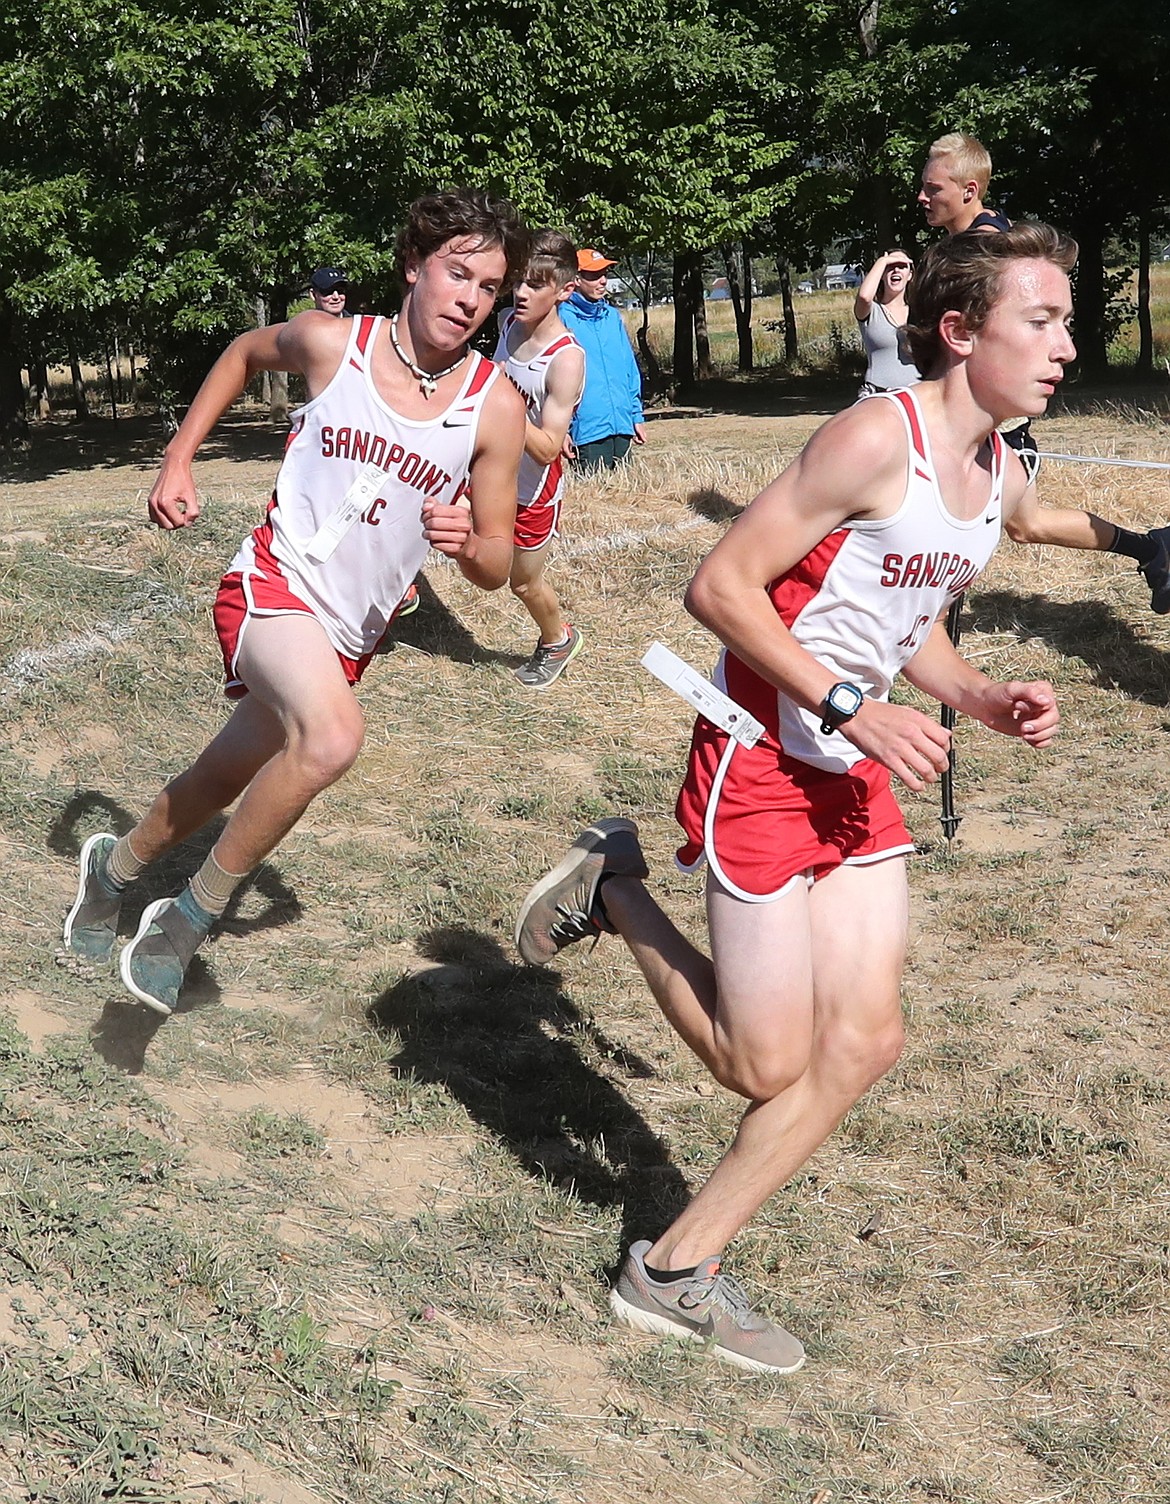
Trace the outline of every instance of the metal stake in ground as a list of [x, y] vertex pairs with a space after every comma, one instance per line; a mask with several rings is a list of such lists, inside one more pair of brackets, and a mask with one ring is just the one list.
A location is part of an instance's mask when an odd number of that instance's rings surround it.
[[[940, 821], [947, 843], [953, 840], [962, 817], [956, 815], [954, 804], [954, 771], [957, 763], [953, 738], [948, 753], [947, 766], [941, 776], [940, 784], [941, 802]], [[960, 619], [963, 598], [961, 594], [952, 604], [947, 614], [946, 629], [951, 642], [957, 648], [960, 642], [961, 632]], [[942, 705], [940, 719], [943, 728], [953, 732], [956, 721], [956, 712], [950, 706]]]

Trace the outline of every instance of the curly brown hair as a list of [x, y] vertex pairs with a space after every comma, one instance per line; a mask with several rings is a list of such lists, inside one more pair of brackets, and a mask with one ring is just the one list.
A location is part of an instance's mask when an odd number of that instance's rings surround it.
[[506, 270], [503, 291], [523, 272], [529, 253], [529, 233], [511, 201], [492, 197], [483, 190], [455, 186], [426, 194], [411, 203], [406, 222], [398, 234], [396, 245], [396, 268], [403, 278], [408, 261], [413, 258], [421, 262], [452, 240], [474, 238], [477, 249], [500, 247], [505, 254]]
[[1075, 240], [1042, 222], [1023, 221], [1002, 232], [991, 234], [967, 232], [951, 236], [928, 247], [906, 292], [909, 316], [904, 335], [917, 368], [924, 376], [932, 372], [944, 350], [938, 327], [946, 312], [961, 312], [968, 331], [977, 332], [986, 322], [1000, 294], [1003, 273], [1012, 261], [1031, 259], [1047, 260], [1067, 273], [1073, 269], [1079, 251]]

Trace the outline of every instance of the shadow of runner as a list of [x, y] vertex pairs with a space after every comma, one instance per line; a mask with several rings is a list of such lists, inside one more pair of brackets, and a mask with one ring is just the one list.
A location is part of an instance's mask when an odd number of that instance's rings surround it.
[[391, 623], [378, 655], [393, 653], [395, 646], [400, 643], [414, 647], [430, 656], [444, 656], [455, 662], [468, 664], [493, 663], [514, 667], [526, 661], [526, 656], [482, 647], [459, 619], [438, 596], [426, 578], [420, 574], [416, 580], [420, 601], [417, 612]]
[[429, 932], [418, 948], [439, 966], [402, 978], [373, 1001], [366, 1016], [401, 1045], [394, 1066], [419, 1081], [441, 1084], [510, 1151], [526, 1173], [574, 1193], [600, 1207], [621, 1205], [623, 1248], [636, 1238], [655, 1236], [691, 1199], [687, 1184], [658, 1137], [616, 1086], [583, 1060], [579, 1041], [635, 1076], [654, 1075], [649, 1063], [608, 1039], [565, 995], [555, 972], [512, 965], [494, 938], [460, 926]]
[[1170, 654], [1144, 640], [1144, 636], [1110, 607], [1101, 601], [1054, 602], [1042, 595], [1021, 596], [1004, 590], [977, 593], [969, 602], [962, 623], [963, 631], [1012, 632], [1022, 640], [1037, 637], [1064, 655], [1079, 658], [1092, 669], [1099, 687], [1118, 690], [1137, 701], [1161, 707], [1170, 705]]

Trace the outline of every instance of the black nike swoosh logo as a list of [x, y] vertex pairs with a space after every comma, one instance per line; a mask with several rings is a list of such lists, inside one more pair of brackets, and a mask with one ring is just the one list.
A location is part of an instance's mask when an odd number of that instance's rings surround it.
[[985, 517], [985, 523], [989, 525], [999, 520], [1000, 514], [995, 514], [992, 516]]

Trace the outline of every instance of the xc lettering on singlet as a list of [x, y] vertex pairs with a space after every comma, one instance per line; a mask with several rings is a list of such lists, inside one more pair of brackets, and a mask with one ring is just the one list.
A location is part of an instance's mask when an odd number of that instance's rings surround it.
[[919, 615], [911, 629], [898, 643], [898, 647], [916, 648], [923, 630], [929, 626], [931, 619], [928, 615]]

